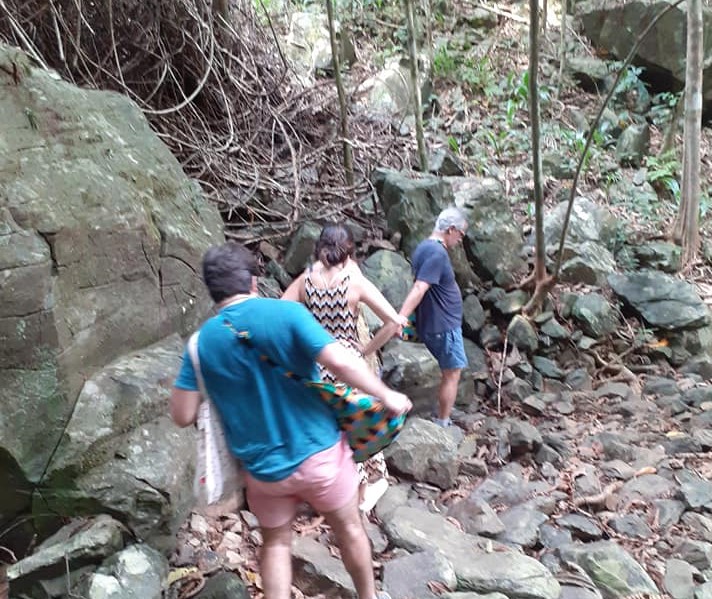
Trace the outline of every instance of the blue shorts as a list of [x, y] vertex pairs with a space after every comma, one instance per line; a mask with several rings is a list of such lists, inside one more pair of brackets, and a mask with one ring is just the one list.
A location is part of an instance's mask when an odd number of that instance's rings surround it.
[[439, 333], [428, 333], [421, 336], [421, 339], [429, 351], [436, 359], [441, 370], [458, 369], [466, 368], [468, 364], [464, 349], [464, 345], [461, 328], [458, 328]]

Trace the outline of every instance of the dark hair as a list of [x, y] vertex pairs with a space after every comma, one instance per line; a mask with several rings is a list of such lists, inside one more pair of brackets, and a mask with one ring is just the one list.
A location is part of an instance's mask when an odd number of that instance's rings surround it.
[[211, 297], [215, 303], [237, 294], [248, 293], [252, 290], [252, 276], [258, 274], [258, 262], [254, 254], [241, 244], [229, 242], [222, 245], [211, 247], [206, 253], [203, 259], [203, 279]]
[[342, 263], [348, 258], [354, 256], [355, 245], [353, 235], [350, 229], [344, 224], [335, 223], [326, 225], [322, 230], [314, 252], [315, 259], [319, 260], [324, 264], [328, 266], [333, 266]]

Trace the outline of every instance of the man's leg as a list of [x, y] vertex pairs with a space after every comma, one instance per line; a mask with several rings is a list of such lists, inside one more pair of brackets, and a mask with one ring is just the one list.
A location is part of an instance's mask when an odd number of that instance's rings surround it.
[[456, 399], [460, 377], [463, 370], [459, 369], [445, 369], [441, 371], [441, 378], [438, 395], [439, 409], [438, 417], [441, 421], [449, 419], [451, 413]]
[[292, 520], [286, 524], [275, 528], [261, 528], [263, 543], [260, 562], [260, 571], [265, 599], [291, 599], [292, 571], [291, 547], [292, 537]]
[[324, 514], [327, 522], [334, 531], [344, 564], [352, 579], [358, 595], [359, 599], [375, 599], [376, 595], [370, 543], [363, 525], [360, 512], [358, 508], [358, 493], [356, 493], [351, 501], [341, 508]]

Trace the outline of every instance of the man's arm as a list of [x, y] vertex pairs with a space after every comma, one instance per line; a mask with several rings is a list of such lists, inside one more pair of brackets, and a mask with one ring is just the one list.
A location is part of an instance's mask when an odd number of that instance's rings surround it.
[[400, 310], [400, 315], [407, 317], [411, 314], [421, 302], [425, 294], [430, 287], [430, 284], [421, 280], [416, 280], [406, 298]]
[[178, 388], [174, 386], [169, 401], [170, 413], [171, 417], [176, 424], [181, 427], [185, 427], [194, 423], [196, 419], [201, 399], [201, 395], [199, 391], [191, 391]]
[[395, 391], [386, 386], [368, 367], [364, 360], [355, 356], [337, 341], [326, 345], [316, 357], [317, 361], [328, 369], [340, 380], [360, 390], [381, 400], [385, 407], [396, 414], [406, 413], [412, 408], [412, 404], [406, 395]]

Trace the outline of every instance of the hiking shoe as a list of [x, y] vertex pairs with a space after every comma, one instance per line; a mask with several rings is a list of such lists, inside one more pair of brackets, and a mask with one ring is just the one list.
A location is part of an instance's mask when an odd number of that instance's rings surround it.
[[432, 420], [434, 423], [444, 428], [447, 428], [453, 425], [451, 418], [442, 419], [434, 417]]
[[368, 512], [372, 510], [380, 498], [384, 495], [388, 488], [388, 482], [385, 478], [381, 478], [374, 483], [367, 485], [364, 494], [364, 498], [359, 507], [360, 510], [364, 512]]

